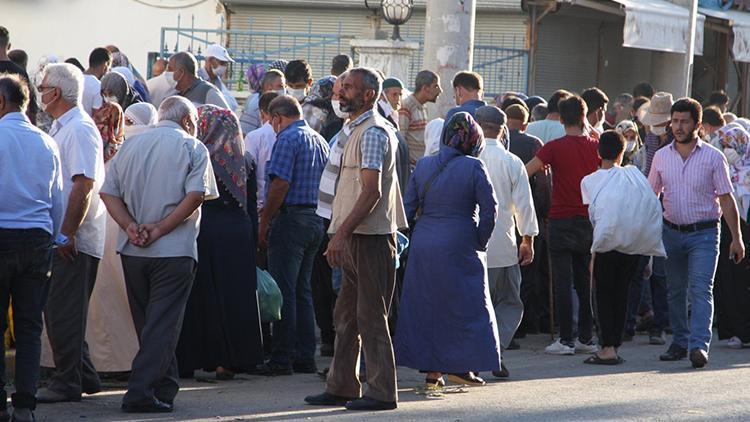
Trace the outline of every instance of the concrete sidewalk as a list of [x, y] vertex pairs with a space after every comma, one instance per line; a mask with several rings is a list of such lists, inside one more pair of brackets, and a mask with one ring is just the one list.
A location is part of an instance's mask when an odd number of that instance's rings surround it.
[[[708, 366], [700, 371], [692, 369], [688, 360], [676, 362], [659, 362], [658, 357], [668, 346], [648, 346], [646, 336], [636, 336], [635, 341], [625, 344], [620, 352], [626, 363], [613, 367], [582, 364], [586, 355], [566, 356], [544, 355], [543, 348], [550, 342], [547, 334], [520, 339], [521, 349], [507, 352], [504, 358], [512, 376], [508, 381], [497, 381], [488, 373], [484, 373], [489, 385], [437, 397], [427, 397], [414, 392], [414, 388], [422, 386], [424, 375], [402, 367], [399, 372], [400, 403], [397, 411], [373, 413], [354, 413], [338, 408], [321, 408], [304, 405], [303, 397], [324, 391], [324, 382], [317, 375], [297, 375], [271, 378], [243, 375], [232, 381], [216, 382], [208, 379], [213, 374], [202, 374], [206, 380], [185, 382], [177, 398], [175, 413], [156, 415], [133, 415], [121, 413], [119, 409], [125, 384], [113, 385], [105, 392], [85, 397], [81, 403], [39, 405], [35, 416], [42, 421], [124, 421], [147, 420], [233, 421], [244, 420], [278, 421], [297, 420], [342, 420], [487, 421], [510, 420], [526, 421], [653, 420], [750, 420], [750, 349], [736, 350], [727, 348], [724, 343], [714, 342]], [[330, 359], [320, 359], [319, 367], [327, 366]]]

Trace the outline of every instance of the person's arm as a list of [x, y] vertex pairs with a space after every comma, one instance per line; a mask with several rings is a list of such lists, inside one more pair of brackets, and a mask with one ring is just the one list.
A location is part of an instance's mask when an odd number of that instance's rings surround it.
[[[419, 200], [418, 193], [418, 188], [416, 181], [416, 177], [412, 174], [407, 183], [406, 190], [403, 198], [403, 202], [407, 219], [407, 221], [412, 222], [415, 218]], [[417, 167], [421, 166], [418, 162]]]
[[533, 237], [539, 234], [539, 230], [535, 207], [533, 201], [529, 179], [524, 167], [518, 159], [518, 169], [513, 185], [512, 192], [514, 215], [517, 227], [519, 232], [522, 236], [522, 241], [519, 247], [519, 259], [521, 265], [527, 265], [533, 262], [534, 256], [533, 241]]
[[259, 229], [259, 246], [262, 250], [267, 248], [267, 236], [270, 225], [270, 221], [274, 218], [283, 204], [290, 187], [289, 182], [276, 176], [272, 181], [268, 188], [266, 201], [264, 203]]
[[479, 221], [477, 229], [477, 234], [478, 250], [482, 251], [486, 251], [492, 233], [496, 224], [498, 203], [486, 168], [481, 161], [474, 168], [474, 190], [475, 200], [479, 207]]
[[661, 178], [660, 169], [661, 165], [660, 160], [660, 155], [657, 153], [652, 160], [651, 165], [648, 176], [648, 180], [653, 190], [657, 196], [661, 195], [663, 188], [663, 183]]
[[381, 176], [379, 170], [369, 169], [362, 169], [360, 172], [361, 192], [354, 205], [351, 212], [342, 223], [331, 240], [325, 253], [328, 261], [331, 267], [341, 267], [344, 261], [344, 252], [355, 230], [373, 210], [377, 204], [381, 196]]
[[56, 242], [60, 233], [61, 228], [64, 216], [63, 201], [64, 203], [63, 192], [63, 181], [61, 171], [61, 164], [56, 147], [54, 150], [53, 159], [54, 169], [51, 187], [51, 205], [50, 214], [52, 222], [53, 230], [52, 234], [53, 242]]
[[141, 228], [129, 212], [125, 204], [121, 198], [107, 193], [100, 192], [100, 197], [110, 215], [120, 227], [128, 236], [129, 240], [133, 245], [141, 247], [145, 245], [145, 239], [142, 235]]
[[401, 133], [405, 135], [409, 128], [411, 119], [411, 113], [407, 108], [402, 106], [402, 107], [398, 112], [399, 118], [398, 122]]
[[719, 197], [720, 206], [725, 220], [730, 230], [732, 236], [732, 240], [729, 249], [729, 257], [737, 264], [741, 262], [745, 256], [745, 249], [741, 231], [740, 228], [739, 215], [735, 199], [732, 193], [728, 193], [720, 196]]
[[158, 223], [144, 224], [140, 226], [140, 233], [143, 238], [144, 242], [143, 246], [147, 246], [153, 243], [160, 238], [170, 233], [178, 226], [190, 217], [200, 207], [203, 202], [205, 193], [201, 191], [188, 192], [188, 193], [173, 211]]
[[68, 242], [64, 245], [58, 246], [58, 252], [67, 261], [72, 262], [77, 255], [76, 240], [76, 234], [85, 217], [91, 202], [91, 195], [94, 185], [94, 180], [81, 175], [76, 175], [72, 177], [73, 184], [68, 199], [68, 203], [60, 232], [68, 238]]
[[525, 170], [526, 170], [528, 176], [530, 177], [534, 175], [543, 168], [545, 164], [537, 157], [534, 157], [533, 159], [528, 162], [525, 166]]

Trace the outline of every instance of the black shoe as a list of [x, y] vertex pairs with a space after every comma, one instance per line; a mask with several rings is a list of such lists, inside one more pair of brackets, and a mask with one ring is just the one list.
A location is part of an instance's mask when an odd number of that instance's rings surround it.
[[665, 354], [663, 354], [658, 358], [662, 361], [676, 361], [687, 357], [687, 350], [679, 345], [672, 343]]
[[397, 408], [397, 402], [389, 402], [381, 401], [371, 398], [367, 397], [363, 397], [355, 400], [348, 401], [345, 406], [347, 410], [362, 411], [369, 411], [392, 410]]
[[636, 324], [635, 331], [638, 332], [646, 332], [650, 330], [650, 329], [653, 325], [654, 319], [653, 315], [648, 315], [644, 317]]
[[707, 352], [699, 348], [691, 349], [690, 356], [690, 360], [692, 364], [692, 367], [697, 369], [702, 368], [708, 363], [708, 356]]
[[168, 413], [174, 410], [174, 406], [156, 399], [154, 399], [151, 401], [140, 403], [123, 403], [121, 407], [122, 411], [126, 413]]
[[317, 395], [308, 396], [304, 399], [306, 403], [311, 405], [324, 406], [345, 406], [349, 402], [358, 399], [354, 398], [350, 398], [331, 394], [324, 392], [324, 393]]
[[318, 371], [317, 374], [319, 376], [325, 380], [326, 379], [330, 369], [331, 368], [327, 367], [322, 370]]
[[662, 331], [657, 329], [657, 330], [652, 329], [649, 334], [649, 344], [654, 345], [664, 345], [666, 342], [663, 335], [662, 336]]
[[262, 364], [256, 366], [256, 374], [261, 375], [269, 376], [286, 375], [292, 375], [294, 369], [290, 366], [282, 365], [269, 361], [269, 362]]
[[294, 363], [293, 366], [293, 372], [298, 373], [309, 374], [313, 374], [317, 373], [317, 368], [316, 364], [314, 362], [310, 363]]
[[501, 362], [501, 370], [497, 371], [492, 371], [492, 375], [496, 377], [497, 378], [508, 378], [509, 376], [509, 372], [504, 364], [504, 363]]
[[527, 334], [527, 331], [517, 330], [513, 337], [513, 339], [525, 339]]
[[333, 357], [334, 353], [334, 345], [332, 344], [326, 343], [322, 343], [320, 349], [320, 355], [324, 357]]
[[514, 340], [511, 340], [506, 350], [516, 350], [520, 349], [520, 344]]

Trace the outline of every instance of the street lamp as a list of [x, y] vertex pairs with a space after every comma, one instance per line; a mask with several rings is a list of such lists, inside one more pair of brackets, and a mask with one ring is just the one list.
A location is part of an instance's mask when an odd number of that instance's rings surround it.
[[413, 8], [413, 0], [381, 0], [381, 7], [385, 20], [395, 26], [391, 37], [392, 40], [398, 40], [403, 41], [400, 35], [399, 25], [406, 23], [410, 19]]

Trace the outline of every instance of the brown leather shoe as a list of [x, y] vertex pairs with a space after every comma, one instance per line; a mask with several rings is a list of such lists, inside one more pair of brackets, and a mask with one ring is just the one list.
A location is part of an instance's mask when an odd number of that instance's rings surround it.
[[692, 364], [692, 367], [697, 369], [702, 368], [708, 363], [708, 353], [700, 348], [696, 348], [691, 350], [690, 355], [690, 360]]

